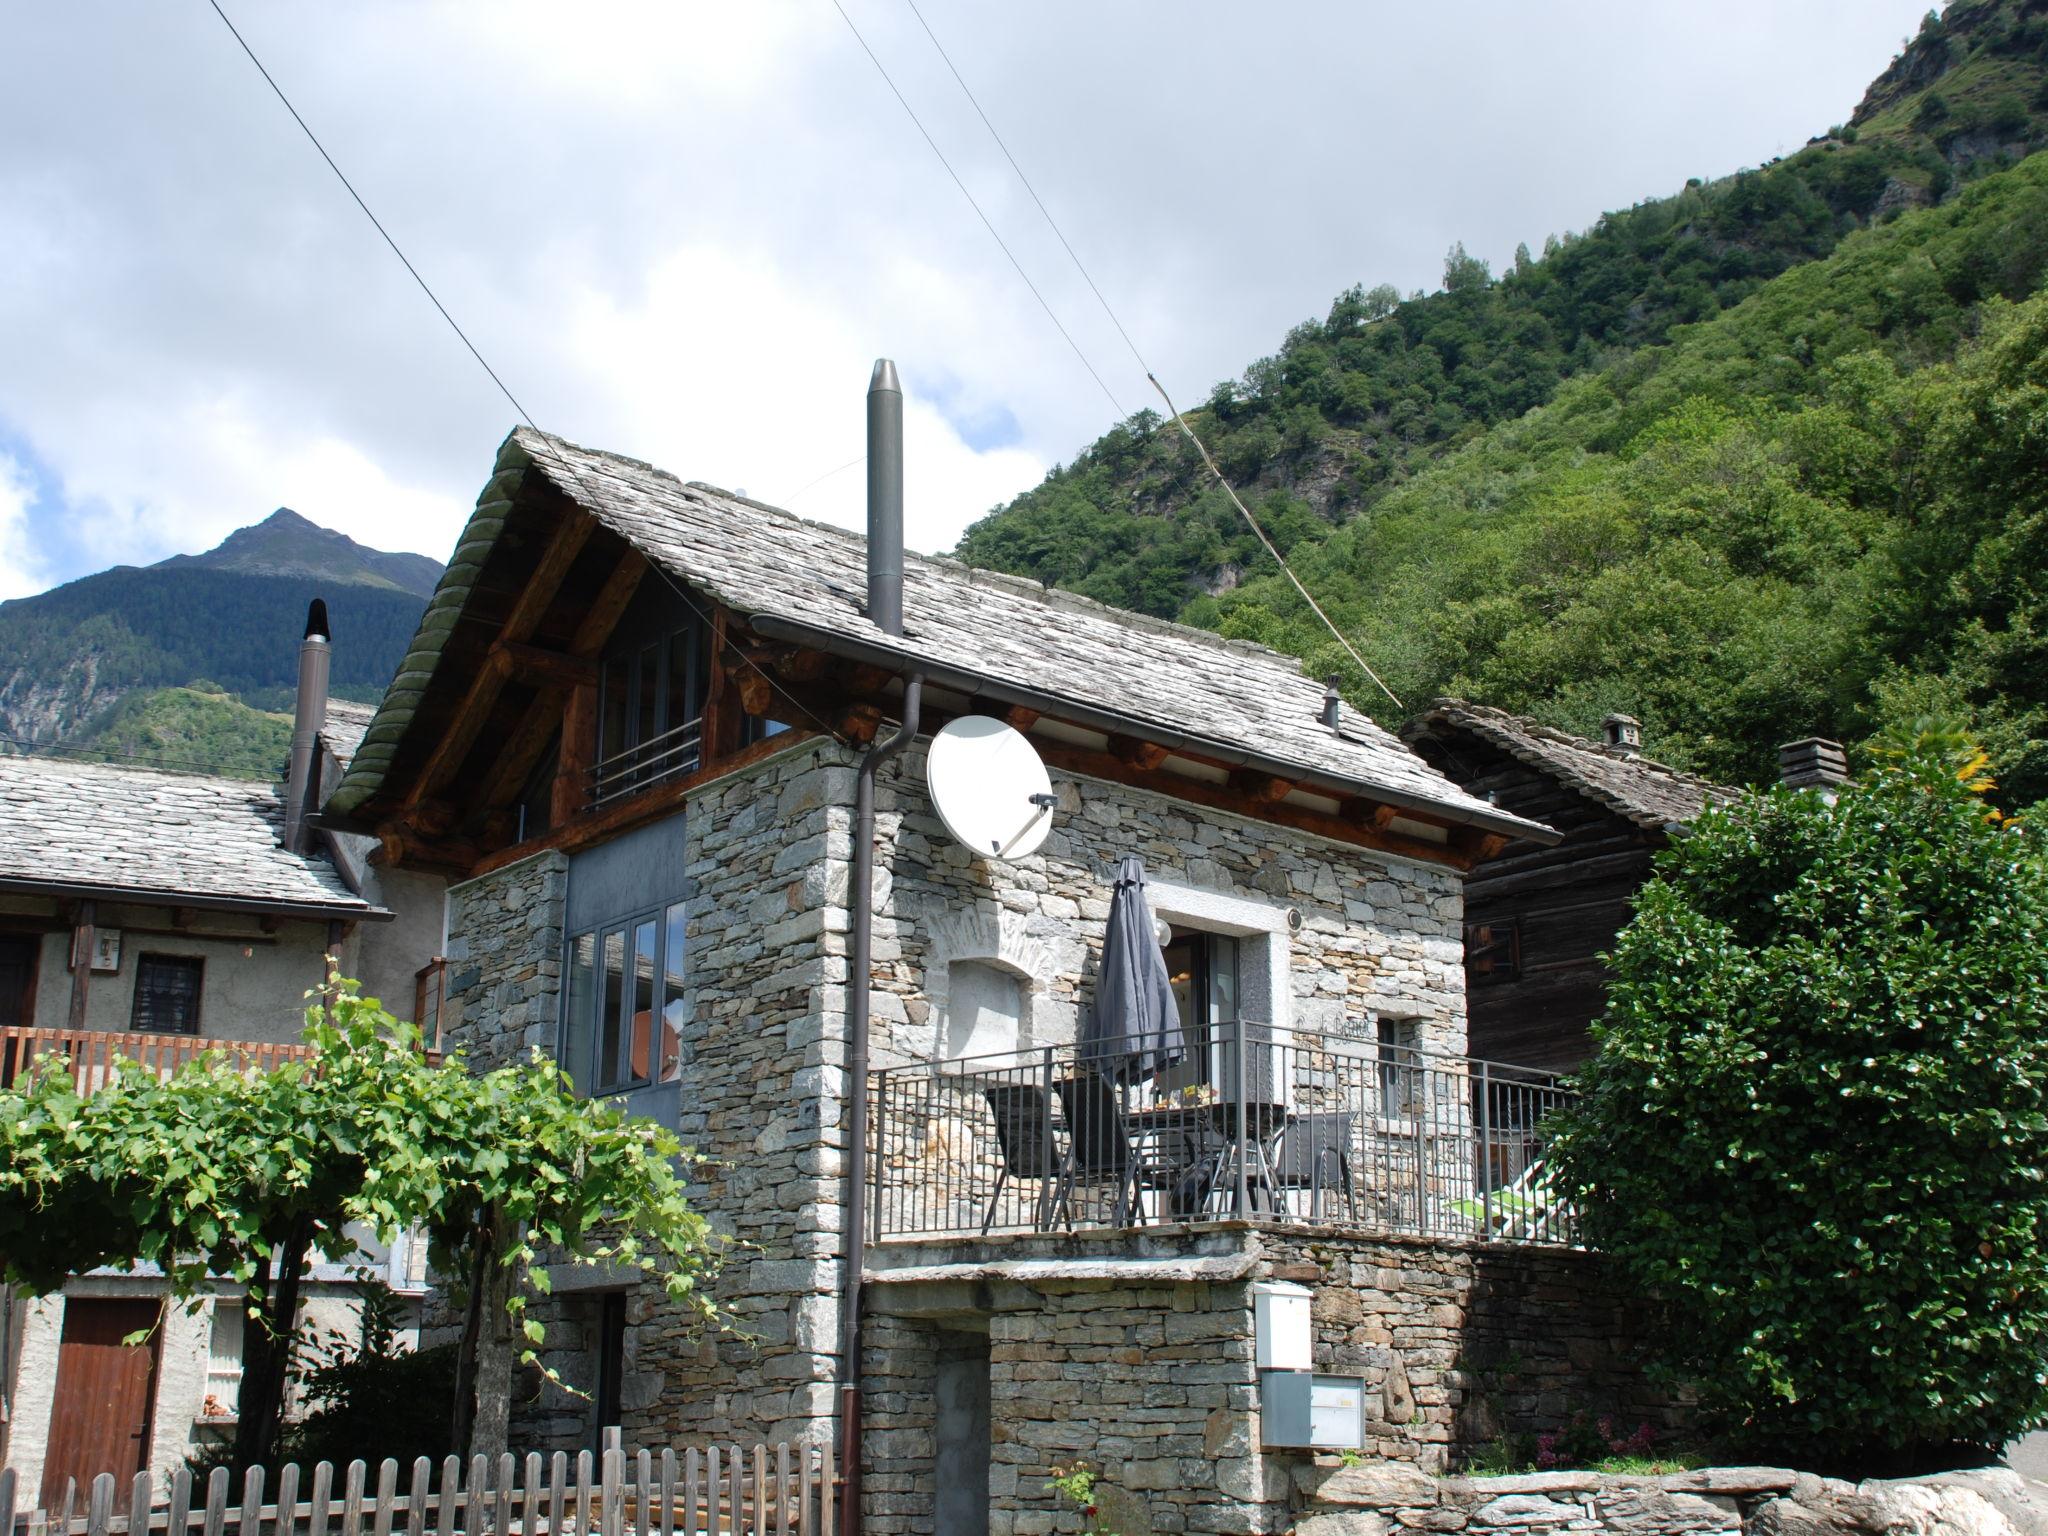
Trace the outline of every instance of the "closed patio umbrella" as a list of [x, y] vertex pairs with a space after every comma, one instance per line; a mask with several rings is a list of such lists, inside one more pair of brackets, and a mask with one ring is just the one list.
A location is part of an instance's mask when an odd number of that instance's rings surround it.
[[1078, 1055], [1106, 1075], [1125, 1080], [1146, 1077], [1182, 1062], [1187, 1050], [1167, 967], [1144, 895], [1145, 871], [1141, 858], [1128, 854], [1121, 860], [1106, 930], [1093, 1007], [1082, 1029]]

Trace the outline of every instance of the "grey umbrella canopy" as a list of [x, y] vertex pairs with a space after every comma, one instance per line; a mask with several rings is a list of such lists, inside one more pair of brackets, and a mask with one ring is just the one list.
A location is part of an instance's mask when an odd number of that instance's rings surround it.
[[1177, 1064], [1185, 1058], [1185, 1041], [1167, 967], [1144, 895], [1145, 871], [1141, 858], [1129, 854], [1121, 860], [1106, 930], [1093, 1007], [1084, 1025], [1079, 1046], [1080, 1057], [1108, 1075], [1124, 1079], [1142, 1078]]

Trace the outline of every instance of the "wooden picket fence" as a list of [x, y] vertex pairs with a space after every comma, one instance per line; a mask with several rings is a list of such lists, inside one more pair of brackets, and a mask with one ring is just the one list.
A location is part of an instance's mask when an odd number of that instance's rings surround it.
[[792, 1444], [623, 1450], [613, 1432], [605, 1452], [471, 1458], [446, 1457], [436, 1469], [427, 1457], [414, 1460], [405, 1494], [399, 1492], [400, 1464], [387, 1458], [374, 1470], [358, 1459], [339, 1472], [332, 1462], [316, 1462], [303, 1480], [297, 1463], [279, 1468], [273, 1485], [263, 1467], [248, 1469], [237, 1501], [227, 1468], [215, 1469], [202, 1486], [183, 1468], [161, 1489], [148, 1471], [125, 1482], [108, 1473], [94, 1477], [80, 1511], [76, 1479], [53, 1509], [17, 1511], [15, 1472], [0, 1472], [0, 1536], [400, 1536], [828, 1536], [834, 1526], [835, 1470], [830, 1446]]

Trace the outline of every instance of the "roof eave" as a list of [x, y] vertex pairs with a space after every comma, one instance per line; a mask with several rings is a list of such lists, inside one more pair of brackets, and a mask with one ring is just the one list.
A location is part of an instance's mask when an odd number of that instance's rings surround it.
[[1544, 825], [1502, 812], [1438, 801], [1366, 779], [1354, 779], [1161, 725], [1154, 721], [924, 658], [879, 639], [869, 640], [773, 614], [749, 614], [750, 625], [763, 636], [801, 644], [847, 659], [920, 674], [938, 684], [1032, 708], [1087, 727], [1120, 734], [1133, 734], [1173, 750], [1185, 750], [1233, 767], [1243, 767], [1318, 789], [1348, 795], [1365, 795], [1386, 804], [1439, 819], [1549, 846], [1561, 841], [1561, 834]]
[[317, 920], [391, 921], [395, 915], [391, 910], [360, 902], [302, 902], [269, 898], [230, 896], [88, 882], [48, 880], [14, 876], [0, 876], [0, 892], [48, 895], [63, 898], [101, 900], [133, 904], [244, 912], [255, 915], [289, 917]]

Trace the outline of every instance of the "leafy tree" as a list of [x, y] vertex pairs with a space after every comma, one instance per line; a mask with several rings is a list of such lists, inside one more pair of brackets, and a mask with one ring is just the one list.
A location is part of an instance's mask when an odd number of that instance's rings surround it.
[[1558, 1176], [1580, 1207], [1587, 1237], [1669, 1310], [1664, 1356], [1741, 1440], [1826, 1462], [1900, 1465], [1956, 1444], [1995, 1448], [2048, 1415], [2048, 1072], [2048, 840], [1988, 807], [1986, 759], [1954, 736], [1923, 735], [1845, 789], [1837, 802], [1785, 789], [1706, 816], [1666, 852], [1617, 943], [1599, 1049], [1554, 1145]]
[[418, 1033], [340, 980], [307, 1013], [308, 1059], [248, 1074], [225, 1052], [207, 1053], [162, 1081], [129, 1063], [107, 1085], [80, 1097], [61, 1063], [50, 1062], [0, 1093], [0, 1280], [40, 1293], [60, 1286], [68, 1274], [103, 1265], [153, 1261], [164, 1269], [172, 1297], [190, 1302], [223, 1275], [240, 1285], [251, 1317], [235, 1455], [243, 1463], [275, 1457], [300, 1279], [315, 1253], [351, 1254], [351, 1222], [389, 1239], [408, 1227], [428, 1231], [434, 1265], [468, 1300], [451, 1421], [451, 1444], [501, 1443], [511, 1355], [488, 1347], [497, 1309], [521, 1329], [520, 1359], [535, 1363], [546, 1332], [527, 1312], [526, 1292], [548, 1290], [547, 1258], [636, 1270], [659, 1279], [671, 1298], [708, 1320], [716, 1311], [702, 1283], [716, 1259], [717, 1240], [685, 1196], [686, 1151], [667, 1130], [576, 1094], [554, 1064], [541, 1056], [475, 1076], [457, 1054], [438, 1066], [425, 1061]]

